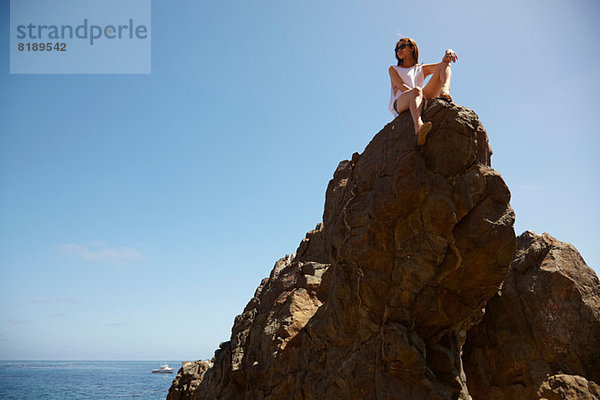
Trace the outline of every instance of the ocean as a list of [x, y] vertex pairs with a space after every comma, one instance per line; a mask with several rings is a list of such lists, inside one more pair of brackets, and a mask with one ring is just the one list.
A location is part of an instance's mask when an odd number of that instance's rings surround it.
[[0, 400], [64, 400], [87, 399], [91, 400], [110, 399], [122, 399], [165, 400], [172, 381], [181, 365], [181, 361], [166, 361], [174, 370], [172, 374], [152, 374], [151, 369], [158, 369], [162, 361], [0, 361]]

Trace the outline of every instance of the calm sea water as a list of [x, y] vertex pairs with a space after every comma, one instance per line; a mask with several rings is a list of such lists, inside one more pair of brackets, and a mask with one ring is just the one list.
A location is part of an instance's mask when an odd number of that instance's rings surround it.
[[100, 361], [0, 361], [0, 399], [30, 400], [109, 399], [125, 399], [164, 400], [177, 371], [181, 365], [181, 361], [167, 361], [170, 366], [175, 368], [173, 374], [152, 374], [151, 369], [157, 369], [162, 362], [134, 361], [122, 361], [116, 362]]

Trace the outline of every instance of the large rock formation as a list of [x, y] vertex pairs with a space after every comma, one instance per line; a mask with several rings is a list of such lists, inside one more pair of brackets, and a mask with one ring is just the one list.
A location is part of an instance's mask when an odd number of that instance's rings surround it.
[[514, 215], [509, 205], [510, 193], [499, 174], [491, 168], [487, 135], [474, 112], [456, 105], [434, 99], [424, 113], [424, 119], [434, 124], [425, 147], [417, 147], [410, 116], [405, 112], [379, 132], [362, 153], [340, 163], [327, 189], [323, 222], [307, 235], [294, 255], [285, 257], [277, 262], [269, 278], [263, 281], [242, 314], [236, 318], [230, 341], [222, 343], [212, 363], [198, 362], [181, 369], [169, 392], [168, 399], [465, 399], [469, 397], [461, 359], [461, 348], [470, 327], [482, 318], [486, 301], [496, 294], [515, 252]]
[[546, 234], [538, 235], [531, 232], [526, 232], [519, 236], [517, 252], [501, 291], [489, 301], [483, 321], [469, 332], [467, 341], [464, 347], [464, 361], [469, 391], [474, 399], [516, 400], [521, 399], [600, 399], [600, 331], [600, 283], [593, 270], [588, 267], [575, 248], [569, 244], [561, 242]]

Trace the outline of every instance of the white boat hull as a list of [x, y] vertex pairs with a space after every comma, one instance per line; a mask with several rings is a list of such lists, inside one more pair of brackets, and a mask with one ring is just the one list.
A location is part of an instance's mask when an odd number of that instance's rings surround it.
[[173, 367], [169, 367], [169, 366], [166, 362], [162, 364], [161, 364], [159, 369], [154, 369], [150, 372], [155, 373], [168, 373], [168, 374], [172, 373], [174, 369]]

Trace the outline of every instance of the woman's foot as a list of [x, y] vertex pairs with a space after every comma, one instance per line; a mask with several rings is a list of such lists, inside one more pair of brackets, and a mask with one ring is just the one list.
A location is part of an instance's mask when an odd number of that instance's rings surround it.
[[442, 99], [450, 102], [453, 100], [451, 95], [450, 95], [449, 91], [447, 91], [443, 90], [439, 95], [438, 97]]
[[418, 146], [421, 146], [425, 144], [427, 134], [431, 131], [432, 127], [432, 123], [431, 122], [427, 122], [420, 126], [420, 127], [417, 132], [417, 142]]

